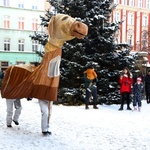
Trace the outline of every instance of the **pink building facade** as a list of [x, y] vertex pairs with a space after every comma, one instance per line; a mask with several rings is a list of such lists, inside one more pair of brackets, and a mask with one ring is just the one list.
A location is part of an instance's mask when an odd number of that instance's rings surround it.
[[115, 39], [116, 37], [116, 43], [127, 43], [131, 45], [133, 51], [145, 51], [150, 52], [149, 48], [150, 46], [150, 23], [150, 0], [114, 0], [114, 4], [118, 4], [115, 10], [113, 11], [112, 16], [112, 21], [115, 22], [119, 21], [123, 21], [123, 22], [120, 26], [120, 30], [116, 34]]

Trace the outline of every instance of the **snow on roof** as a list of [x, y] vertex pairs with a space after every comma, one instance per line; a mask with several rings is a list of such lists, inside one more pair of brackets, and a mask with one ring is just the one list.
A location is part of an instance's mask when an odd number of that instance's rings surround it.
[[148, 63], [147, 62], [146, 67], [150, 67], [150, 63]]
[[130, 54], [132, 55], [136, 54], [140, 56], [148, 56], [148, 52], [141, 51], [139, 52], [135, 51], [131, 51]]

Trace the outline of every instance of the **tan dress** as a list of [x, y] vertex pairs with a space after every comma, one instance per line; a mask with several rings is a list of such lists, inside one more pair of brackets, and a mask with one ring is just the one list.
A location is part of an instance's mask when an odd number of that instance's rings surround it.
[[17, 99], [25, 98], [29, 97], [36, 98], [43, 100], [55, 101], [57, 100], [58, 86], [59, 86], [60, 74], [59, 68], [61, 59], [62, 51], [61, 49], [56, 49], [58, 50], [48, 52], [45, 54], [40, 65], [32, 72], [26, 69], [16, 66], [12, 66], [8, 68], [5, 72], [5, 74], [2, 85], [1, 92], [2, 98], [13, 99], [19, 98]]

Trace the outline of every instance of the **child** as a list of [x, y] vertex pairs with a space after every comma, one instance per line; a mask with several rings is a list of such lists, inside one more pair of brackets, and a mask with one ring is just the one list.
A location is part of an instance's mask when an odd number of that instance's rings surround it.
[[84, 73], [86, 76], [88, 80], [89, 78], [90, 82], [87, 89], [90, 93], [91, 91], [92, 86], [94, 86], [96, 87], [97, 86], [93, 83], [96, 83], [97, 76], [96, 72], [95, 72], [93, 67], [92, 66], [88, 67], [89, 68], [85, 71], [84, 72]]
[[137, 107], [136, 107], [138, 104], [138, 110], [140, 113], [141, 109], [141, 103], [142, 105], [141, 101], [143, 97], [143, 91], [144, 93], [143, 88], [143, 83], [140, 81], [142, 81], [141, 78], [137, 78], [137, 80], [133, 87], [133, 104], [134, 110], [137, 110]]

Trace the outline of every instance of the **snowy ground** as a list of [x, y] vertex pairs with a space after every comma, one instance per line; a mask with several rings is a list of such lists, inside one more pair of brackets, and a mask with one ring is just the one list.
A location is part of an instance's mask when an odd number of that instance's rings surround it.
[[13, 124], [13, 128], [7, 128], [5, 122], [6, 112], [6, 108], [5, 99], [0, 99], [0, 150], [150, 150], [150, 103], [149, 105], [144, 101], [142, 101], [143, 107], [141, 112], [134, 112], [125, 110], [120, 112], [118, 110], [119, 106], [117, 105], [108, 106], [104, 105], [99, 105], [99, 110], [94, 110], [91, 105], [89, 110], [85, 110], [83, 105], [79, 107], [71, 106], [53, 106], [53, 113], [51, 119], [51, 127], [52, 135], [48, 137], [43, 137], [41, 133], [40, 123], [41, 117], [39, 105], [37, 100], [27, 101], [26, 99], [22, 99], [22, 107], [23, 105], [22, 113], [20, 117], [20, 124], [21, 125], [17, 126]]

